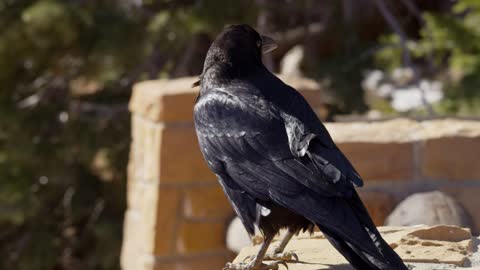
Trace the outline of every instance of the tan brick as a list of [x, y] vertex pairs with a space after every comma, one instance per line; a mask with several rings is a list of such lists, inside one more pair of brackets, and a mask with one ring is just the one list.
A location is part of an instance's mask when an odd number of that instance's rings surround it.
[[129, 180], [128, 183], [127, 204], [129, 210], [133, 210], [140, 214], [145, 224], [149, 224], [149, 226], [154, 226], [156, 216], [155, 216], [158, 198], [158, 184], [153, 182], [145, 181], [137, 181]]
[[[352, 162], [364, 179], [369, 180], [407, 180], [413, 178], [413, 143], [375, 143], [353, 142], [339, 143], [340, 148]], [[162, 155], [160, 170], [161, 174], [160, 178], [162, 182], [180, 182], [203, 181], [212, 181], [216, 178], [208, 168], [198, 147], [198, 143], [193, 126], [185, 126], [181, 127], [166, 127], [162, 129]], [[187, 156], [183, 153], [189, 153]]]
[[419, 122], [408, 119], [401, 118], [387, 121], [369, 122], [358, 121], [352, 122], [345, 122], [325, 123], [325, 125], [335, 142], [340, 143], [345, 143], [349, 142], [354, 143], [360, 142], [367, 143], [402, 143], [414, 141], [418, 136]]
[[225, 234], [226, 226], [225, 222], [183, 222], [179, 228], [179, 234], [176, 243], [176, 249], [181, 254], [185, 254], [198, 253], [212, 251], [220, 251], [226, 249], [225, 242]]
[[159, 185], [152, 182], [144, 181], [129, 181], [127, 198], [128, 202], [128, 209], [125, 218], [125, 222], [124, 235], [125, 239], [123, 245], [136, 252], [143, 254], [168, 255], [173, 254], [175, 248], [176, 224], [179, 217], [180, 199], [181, 192], [175, 188], [165, 187], [159, 188]]
[[162, 128], [161, 155], [159, 163], [160, 171], [160, 179], [163, 183], [182, 182], [196, 182], [200, 181], [215, 182], [217, 177], [209, 170], [199, 149], [198, 142], [193, 125], [188, 126], [180, 127], [166, 127]]
[[194, 129], [193, 124], [172, 127], [154, 123], [139, 117], [132, 117], [132, 130], [133, 139], [131, 149], [129, 165], [129, 177], [138, 180], [159, 181], [167, 183], [179, 182], [215, 181], [216, 177], [208, 168], [199, 149], [197, 138]]
[[162, 126], [145, 119], [138, 116], [132, 116], [132, 139], [129, 164], [131, 167], [129, 173], [129, 177], [138, 180], [145, 180], [158, 181], [158, 177], [160, 173], [158, 165], [160, 161], [160, 151], [162, 135]]
[[127, 198], [128, 202], [128, 210], [134, 211], [138, 216], [139, 222], [141, 222], [143, 227], [141, 231], [146, 231], [149, 233], [149, 237], [154, 235], [155, 228], [157, 221], [157, 210], [159, 205], [164, 202], [165, 196], [160, 197], [159, 186], [157, 183], [145, 181], [129, 181]]
[[[140, 82], [133, 86], [133, 90], [132, 97], [129, 104], [130, 111], [136, 114], [155, 122], [192, 122], [193, 110], [194, 103], [199, 91], [199, 87], [193, 88], [191, 86], [199, 77], [187, 77], [171, 80], [160, 80]], [[319, 84], [312, 80], [304, 78], [282, 78], [287, 83], [301, 92], [313, 107], [318, 107], [322, 106], [322, 95]]]
[[124, 217], [123, 238], [121, 256], [121, 261], [122, 269], [130, 270], [131, 269], [149, 269], [144, 267], [140, 256], [149, 252], [153, 249], [154, 242], [152, 238], [148, 236], [153, 234], [153, 230], [149, 229], [143, 221], [142, 214], [135, 210], [127, 210]]
[[472, 233], [476, 235], [480, 232], [480, 186], [470, 186], [465, 185], [458, 187], [447, 187], [440, 190], [444, 192], [455, 198], [464, 208], [471, 218], [473, 222], [472, 226]]
[[175, 248], [175, 240], [177, 233], [177, 227], [180, 217], [179, 215], [181, 198], [180, 196], [181, 192], [175, 188], [169, 188], [161, 187], [159, 191], [156, 213], [156, 217], [155, 235], [151, 235], [155, 240], [153, 254], [158, 256], [173, 255]]
[[125, 214], [121, 261], [123, 269], [143, 269], [147, 270], [152, 269], [149, 259], [152, 255], [161, 256], [173, 255], [175, 250], [176, 225], [180, 204], [180, 198], [181, 192], [174, 188], [163, 188], [159, 189], [159, 185], [153, 182], [147, 181], [129, 181], [128, 188], [128, 208]]
[[140, 82], [134, 85], [132, 96], [130, 101], [129, 108], [134, 114], [138, 114], [155, 122], [166, 121], [192, 121], [193, 107], [195, 99], [198, 94], [198, 88], [192, 88], [191, 85], [198, 79], [194, 77], [190, 77], [172, 80], [161, 80]]
[[427, 177], [432, 178], [455, 180], [467, 180], [480, 179], [480, 136], [476, 137], [446, 137], [427, 140], [424, 145], [423, 154], [422, 174]]
[[232, 208], [225, 195], [221, 187], [219, 186], [207, 187], [202, 187], [190, 188], [185, 191], [183, 206], [184, 217], [189, 218], [228, 218], [234, 216]]
[[374, 222], [376, 226], [380, 226], [384, 225], [384, 222], [387, 216], [392, 212], [395, 207], [397, 203], [393, 196], [385, 192], [369, 191], [359, 191], [359, 194], [362, 200]]
[[338, 146], [354, 166], [365, 181], [372, 180], [407, 180], [412, 179], [414, 170], [413, 165], [413, 143], [374, 143], [352, 142], [348, 142], [346, 143], [339, 143]]
[[181, 259], [174, 261], [170, 262], [158, 263], [155, 266], [154, 270], [217, 270], [221, 269], [225, 266], [226, 262], [233, 260], [233, 256], [221, 255], [211, 256], [203, 257], [192, 259]]

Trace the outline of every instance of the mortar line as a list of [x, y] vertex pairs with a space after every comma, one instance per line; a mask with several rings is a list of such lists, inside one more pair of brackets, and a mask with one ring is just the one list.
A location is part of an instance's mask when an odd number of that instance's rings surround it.
[[413, 180], [416, 181], [421, 181], [423, 177], [421, 172], [423, 160], [423, 150], [424, 146], [423, 144], [424, 140], [415, 140], [413, 143], [413, 156], [412, 160], [413, 164]]

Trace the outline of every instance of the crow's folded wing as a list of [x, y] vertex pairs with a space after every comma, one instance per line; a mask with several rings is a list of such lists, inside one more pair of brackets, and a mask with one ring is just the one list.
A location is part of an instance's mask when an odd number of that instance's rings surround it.
[[[201, 150], [211, 169], [218, 175], [227, 175], [230, 181], [221, 181], [222, 185], [227, 187], [226, 192], [243, 221], [252, 225], [252, 203], [273, 202], [302, 215], [313, 222], [319, 223], [345, 237], [351, 243], [357, 246], [363, 245], [367, 253], [378, 255], [375, 246], [347, 201], [356, 195], [351, 177], [357, 177], [361, 180], [343, 155], [333, 143], [329, 144], [329, 135], [319, 133], [319, 128], [304, 125], [302, 119], [283, 110], [271, 102], [254, 97], [243, 97], [222, 91], [211, 91], [211, 93], [201, 97], [196, 104], [194, 120]], [[296, 154], [292, 149], [294, 144], [304, 146]], [[327, 140], [321, 136], [328, 136]]]
[[[201, 150], [211, 169], [218, 174], [223, 173], [227, 170], [229, 174], [249, 174], [246, 168], [258, 165], [262, 166], [276, 176], [273, 182], [263, 183], [252, 182], [246, 183], [250, 186], [255, 186], [255, 198], [268, 200], [268, 186], [281, 185], [282, 190], [298, 190], [300, 184], [311, 189], [324, 196], [349, 196], [353, 188], [351, 177], [356, 177], [361, 180], [348, 161], [333, 143], [329, 144], [324, 137], [330, 138], [325, 128], [326, 134], [319, 134], [320, 128], [312, 128], [304, 125], [302, 120], [293, 115], [289, 114], [271, 102], [254, 96], [243, 96], [233, 95], [224, 91], [218, 90], [201, 97], [195, 105], [195, 125]], [[212, 166], [220, 162], [223, 166]], [[234, 180], [238, 182], [235, 177], [231, 175]]]
[[240, 188], [230, 176], [226, 174], [221, 174], [223, 175], [218, 175], [218, 180], [231, 204], [235, 212], [242, 222], [249, 235], [252, 236], [255, 234], [255, 229], [254, 225], [256, 218], [256, 201], [244, 190]]
[[295, 90], [286, 84], [276, 96], [277, 103], [282, 109], [282, 117], [285, 123], [286, 130], [289, 141], [289, 146], [293, 155], [297, 157], [302, 157], [306, 155], [314, 162], [318, 169], [326, 174], [329, 181], [336, 183], [343, 182], [344, 186], [348, 186], [348, 183], [352, 183], [358, 186], [363, 186], [363, 181], [350, 162], [338, 148], [334, 143], [330, 135], [325, 127], [320, 121], [305, 99]]

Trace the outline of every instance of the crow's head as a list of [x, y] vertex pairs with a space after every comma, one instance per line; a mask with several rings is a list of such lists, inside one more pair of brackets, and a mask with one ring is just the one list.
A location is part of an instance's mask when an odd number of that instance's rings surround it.
[[276, 44], [271, 38], [261, 35], [248, 25], [243, 24], [241, 25], [232, 25], [227, 27], [220, 33], [212, 44], [207, 54], [204, 67], [204, 71], [213, 64], [218, 63], [223, 63], [237, 68], [242, 67], [248, 68], [252, 65], [261, 65], [261, 54], [268, 52], [276, 48]]

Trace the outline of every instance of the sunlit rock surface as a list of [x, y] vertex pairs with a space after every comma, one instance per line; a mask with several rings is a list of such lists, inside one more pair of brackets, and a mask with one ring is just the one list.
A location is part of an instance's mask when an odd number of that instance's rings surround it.
[[[419, 270], [430, 269], [440, 270], [443, 269], [477, 269], [480, 265], [480, 255], [478, 251], [478, 247], [480, 243], [480, 239], [471, 235], [470, 230], [452, 226], [441, 225], [437, 226], [425, 226], [404, 227], [381, 227], [379, 228], [384, 238], [401, 257], [407, 265]], [[311, 236], [307, 234], [301, 234], [293, 239], [286, 248], [286, 252], [291, 251], [296, 253], [301, 261], [298, 262], [287, 263], [290, 270], [312, 270], [329, 269], [342, 270], [353, 269], [347, 262], [330, 244], [321, 233], [317, 232]], [[241, 262], [248, 256], [253, 255], [258, 251], [259, 245], [251, 247], [247, 247], [242, 250], [235, 260], [235, 262]], [[272, 250], [278, 244], [278, 240], [271, 245]]]

